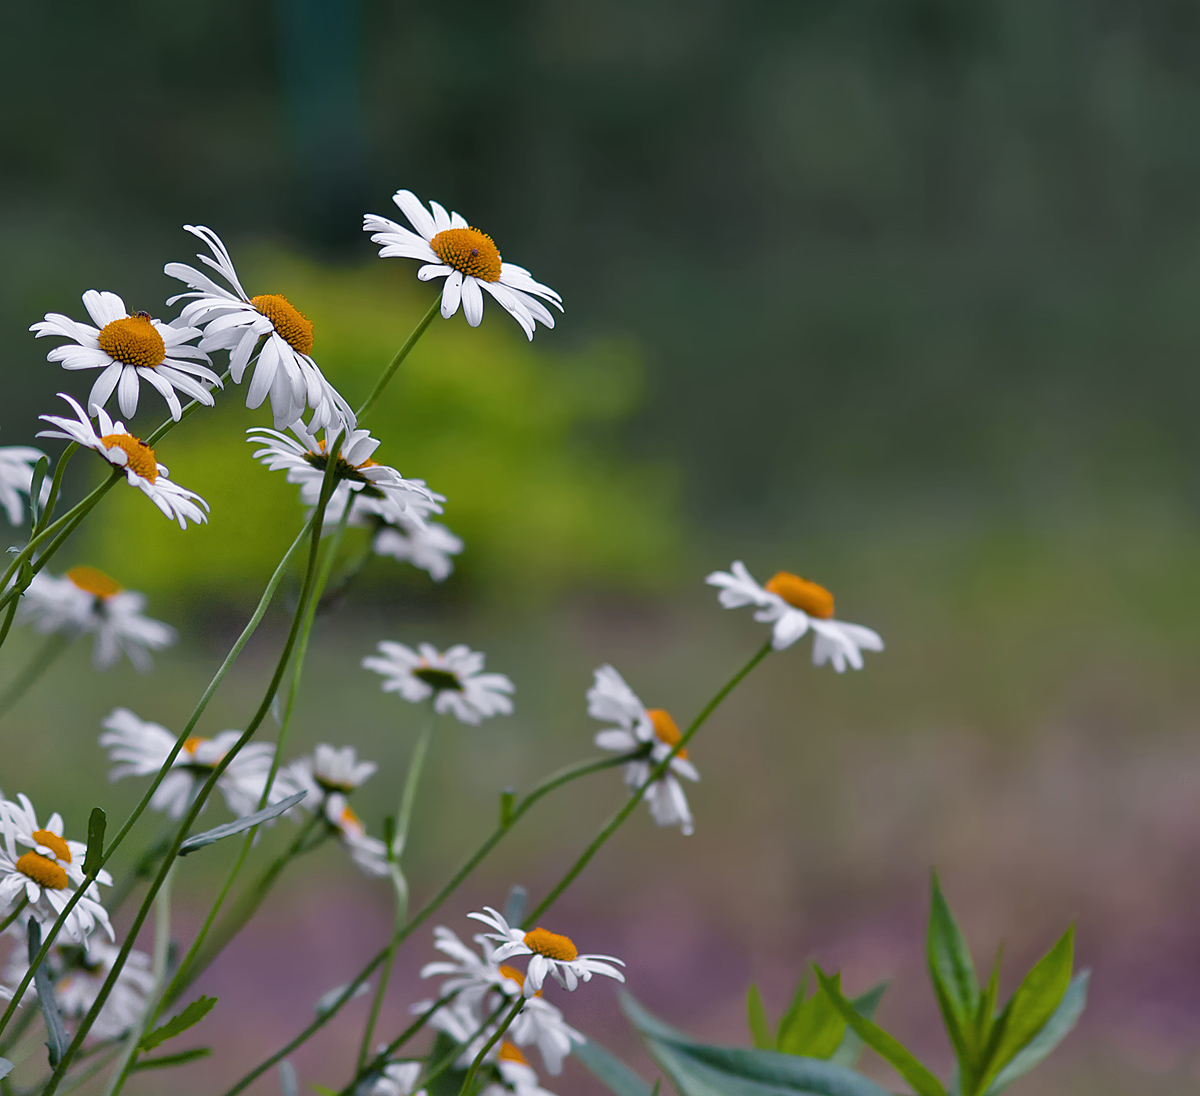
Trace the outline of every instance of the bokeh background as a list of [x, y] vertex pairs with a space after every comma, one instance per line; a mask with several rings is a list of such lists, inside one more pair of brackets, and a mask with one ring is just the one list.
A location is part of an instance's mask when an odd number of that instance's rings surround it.
[[[841, 969], [853, 989], [891, 978], [881, 1020], [943, 1069], [950, 1063], [921, 961], [929, 869], [936, 865], [981, 962], [1005, 940], [1007, 985], [1074, 918], [1093, 996], [1078, 1033], [1020, 1088], [1031, 1096], [1180, 1093], [1200, 1084], [1200, 788], [1196, 360], [1200, 350], [1200, 9], [1182, 0], [852, 0], [793, 3], [664, 0], [442, 4], [331, 0], [9, 5], [0, 13], [0, 339], [6, 363], [2, 442], [26, 443], [63, 387], [82, 397], [92, 382], [50, 365], [26, 328], [48, 310], [81, 315], [80, 293], [99, 287], [161, 315], [175, 285], [160, 270], [196, 251], [182, 223], [208, 223], [229, 242], [250, 292], [283, 292], [315, 322], [317, 361], [355, 404], [432, 299], [408, 261], [378, 261], [359, 224], [402, 186], [458, 210], [565, 298], [566, 316], [532, 343], [491, 303], [481, 328], [436, 321], [372, 417], [385, 459], [448, 494], [447, 521], [468, 547], [446, 584], [378, 559], [317, 631], [290, 751], [350, 742], [382, 766], [357, 803], [375, 831], [394, 804], [419, 717], [357, 666], [380, 638], [471, 643], [517, 682], [517, 715], [475, 729], [444, 723], [417, 814], [410, 873], [417, 898], [430, 894], [494, 822], [498, 794], [590, 752], [583, 697], [593, 667], [611, 660], [648, 702], [687, 719], [762, 639], [748, 615], [720, 611], [702, 576], [738, 557], [762, 577], [782, 568], [805, 572], [836, 592], [839, 615], [877, 627], [889, 645], [860, 675], [813, 670], [802, 647], [769, 660], [697, 740], [693, 838], [634, 819], [562, 901], [553, 920], [586, 950], [625, 956], [633, 992], [670, 1023], [708, 1038], [745, 1043], [744, 990], [753, 978], [777, 1014], [808, 957]], [[301, 517], [292, 488], [251, 460], [243, 429], [266, 421], [233, 391], [164, 442], [159, 457], [213, 505], [209, 526], [179, 533], [133, 492], [116, 492], [60, 561], [104, 566], [185, 635], [149, 675], [92, 672], [83, 647], [4, 720], [4, 791], [25, 790], [79, 833], [94, 803], [118, 817], [140, 788], [104, 783], [98, 723], [118, 703], [177, 729], [216, 666]], [[307, 1023], [313, 1002], [375, 951], [391, 919], [387, 890], [326, 849], [286, 876], [273, 899], [200, 985], [222, 1002], [185, 1045], [217, 1044], [224, 1056], [172, 1075], [178, 1093], [216, 1092]], [[438, 918], [466, 934], [465, 914], [521, 883], [540, 894], [621, 796], [615, 775], [539, 808]], [[260, 696], [286, 620], [277, 608], [210, 709], [205, 732], [243, 724]], [[361, 1001], [294, 1059], [304, 1083], [342, 1084], [367, 1008]], [[604, 984], [560, 1002], [573, 1022], [654, 1075]], [[218, 847], [188, 861], [177, 886], [180, 934], [195, 926], [234, 849]], [[422, 930], [402, 954], [381, 1032], [399, 1031], [430, 952]], [[599, 1089], [572, 1063], [553, 1091], [589, 1096]], [[35, 642], [14, 634], [0, 675], [15, 674]], [[82, 492], [99, 473], [78, 459], [69, 487]], [[162, 406], [145, 396], [139, 428], [158, 422]]]

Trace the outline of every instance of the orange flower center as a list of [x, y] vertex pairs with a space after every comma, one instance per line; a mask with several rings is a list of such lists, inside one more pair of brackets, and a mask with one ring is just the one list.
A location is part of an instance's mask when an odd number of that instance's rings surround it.
[[16, 869], [44, 888], [63, 891], [68, 885], [68, 878], [64, 869], [56, 862], [36, 852], [31, 851], [22, 855], [16, 862]]
[[296, 351], [305, 355], [311, 355], [313, 347], [313, 324], [282, 295], [266, 294], [253, 297], [250, 302], [257, 311], [271, 321], [277, 333]]
[[498, 1055], [499, 1060], [515, 1062], [524, 1065], [528, 1065], [527, 1060], [521, 1051], [510, 1040], [503, 1040]]
[[[506, 964], [502, 964], [499, 968], [499, 971], [502, 976], [515, 982], [523, 989], [525, 981], [525, 976], [518, 970]], [[533, 995], [536, 997], [542, 997], [543, 991], [539, 990]]]
[[72, 856], [68, 845], [62, 837], [48, 830], [37, 830], [32, 833], [32, 838], [38, 845], [50, 849], [58, 859], [67, 863], [72, 863]]
[[577, 948], [569, 937], [552, 933], [539, 926], [524, 935], [524, 944], [534, 952], [549, 958], [562, 961], [574, 961], [578, 955]]
[[119, 448], [128, 456], [125, 466], [151, 483], [155, 483], [158, 473], [158, 468], [154, 450], [128, 433], [103, 435], [100, 440], [105, 449]]
[[430, 247], [443, 262], [464, 274], [489, 282], [497, 282], [501, 275], [501, 256], [491, 237], [473, 228], [453, 228], [437, 233], [430, 242]]
[[345, 806], [339, 816], [339, 821], [342, 828], [353, 832], [359, 835], [365, 834], [365, 827], [359, 818], [349, 806]]
[[108, 575], [96, 568], [88, 566], [78, 566], [70, 569], [66, 572], [66, 577], [79, 589], [101, 600], [106, 600], [121, 592], [123, 587]]
[[117, 361], [130, 366], [152, 368], [162, 363], [166, 355], [165, 342], [146, 313], [138, 313], [132, 316], [115, 320], [104, 326], [99, 333], [98, 340], [100, 349]]
[[820, 619], [832, 618], [834, 611], [834, 599], [832, 594], [820, 585], [788, 572], [780, 571], [765, 584], [765, 589], [781, 598], [790, 605]]
[[199, 736], [188, 737], [183, 746], [183, 751], [190, 755], [194, 755], [199, 746], [210, 740]]
[[[648, 709], [647, 714], [651, 720], [656, 735], [659, 740], [670, 748], [674, 748], [681, 740], [681, 733], [673, 719], [666, 710], [658, 709]], [[688, 755], [686, 748], [679, 751], [675, 756], [686, 759]]]

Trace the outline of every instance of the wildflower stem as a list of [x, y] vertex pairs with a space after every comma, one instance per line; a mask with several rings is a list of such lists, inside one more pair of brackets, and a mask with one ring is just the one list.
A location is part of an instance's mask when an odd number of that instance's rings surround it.
[[10, 914], [0, 921], [0, 932], [2, 932], [10, 926], [17, 918], [28, 903], [28, 897], [26, 893]]
[[[373, 1072], [382, 1069], [391, 1055], [421, 1030], [437, 1010], [453, 1001], [459, 991], [454, 991], [438, 999], [423, 1012], [397, 1037], [379, 1051], [373, 1059], [360, 1067], [351, 1082], [336, 1096], [351, 1096], [361, 1079]], [[443, 1059], [435, 1070], [426, 1080], [431, 1080], [452, 1062], [457, 1054], [457, 1050], [455, 1054]]]
[[42, 509], [37, 523], [32, 531], [32, 535], [38, 534], [50, 520], [59, 496], [63, 479], [67, 465], [79, 447], [78, 443], [71, 441], [63, 451], [57, 462], [46, 504]]
[[587, 865], [599, 850], [635, 810], [649, 787], [664, 776], [672, 759], [681, 752], [720, 704], [736, 687], [773, 650], [769, 640], [718, 692], [701, 711], [668, 754], [651, 771], [647, 779], [633, 794], [628, 801], [605, 825], [563, 877], [539, 904], [524, 919], [521, 927], [530, 928], [548, 910]]
[[499, 1026], [475, 1057], [467, 1073], [459, 1092], [459, 1096], [465, 1096], [470, 1090], [480, 1066], [489, 1052], [500, 1040], [511, 1025], [515, 1020], [525, 1003], [523, 996], [519, 996]]
[[378, 399], [398, 369], [440, 310], [441, 298], [440, 292], [428, 310], [382, 374], [374, 389], [357, 411], [357, 418], [361, 420]]
[[42, 646], [19, 676], [13, 680], [0, 698], [0, 719], [10, 710], [41, 677], [68, 647], [75, 637], [65, 632], [59, 632], [50, 635]]

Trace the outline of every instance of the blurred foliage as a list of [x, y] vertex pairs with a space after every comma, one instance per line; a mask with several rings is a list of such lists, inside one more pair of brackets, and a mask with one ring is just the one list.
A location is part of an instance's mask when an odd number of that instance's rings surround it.
[[[597, 341], [572, 354], [549, 354], [545, 342], [530, 344], [510, 317], [489, 298], [482, 327], [470, 330], [460, 312], [448, 322], [436, 319], [363, 423], [383, 442], [375, 457], [448, 496], [444, 521], [467, 542], [458, 564], [464, 574], [502, 598], [551, 595], [565, 584], [644, 584], [660, 577], [678, 542], [672, 475], [664, 466], [629, 459], [612, 444], [612, 430], [631, 414], [641, 397], [643, 365], [630, 342]], [[214, 410], [201, 409], [161, 442], [157, 453], [177, 481], [201, 494], [212, 508], [209, 524], [180, 533], [139, 492], [118, 490], [106, 501], [93, 524], [83, 555], [117, 576], [133, 581], [127, 561], [130, 541], [139, 544], [136, 586], [149, 591], [251, 593], [260, 587], [301, 524], [298, 489], [254, 461], [244, 428], [271, 424], [268, 405], [251, 412], [243, 407], [249, 372], [242, 386], [229, 385]], [[284, 292], [314, 323], [314, 354], [333, 383], [357, 406], [366, 395], [433, 297], [434, 288], [416, 284], [413, 264], [391, 261], [353, 268], [316, 264], [276, 250], [236, 255], [249, 292]], [[379, 582], [429, 583], [414, 568], [385, 558], [371, 572]], [[153, 422], [162, 412], [161, 401], [145, 391], [138, 421]], [[351, 531], [350, 546], [366, 535]]]

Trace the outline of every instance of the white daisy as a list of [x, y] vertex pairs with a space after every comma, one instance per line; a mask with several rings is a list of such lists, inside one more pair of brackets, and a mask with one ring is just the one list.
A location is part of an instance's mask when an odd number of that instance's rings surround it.
[[523, 992], [526, 997], [531, 997], [542, 988], [546, 975], [550, 974], [565, 989], [573, 991], [581, 981], [587, 982], [597, 973], [624, 982], [624, 974], [611, 964], [624, 965], [621, 960], [605, 955], [580, 955], [573, 941], [568, 937], [537, 927], [527, 932], [509, 925], [503, 915], [491, 907], [485, 907], [483, 913], [469, 913], [469, 917], [492, 927], [495, 931], [483, 935], [501, 944], [492, 957], [498, 964], [511, 957], [526, 955], [531, 957], [526, 971]]
[[[441, 1006], [430, 1015], [427, 1024], [431, 1029], [444, 1033], [463, 1049], [455, 1063], [459, 1069], [467, 1069], [478, 1055], [496, 1030], [496, 1023], [485, 1023], [487, 1016], [481, 1015], [477, 1009], [468, 1003], [456, 999], [447, 1005]], [[423, 1015], [436, 1003], [431, 1000], [423, 1000], [411, 1005], [410, 1012], [415, 1015]], [[485, 1060], [494, 1060], [498, 1052], [498, 1047], [494, 1046], [485, 1056]]]
[[304, 790], [307, 796], [299, 805], [315, 808], [328, 793], [347, 793], [357, 788], [374, 774], [378, 767], [374, 762], [359, 761], [354, 747], [335, 748], [325, 744], [317, 744], [313, 756], [304, 756], [291, 763], [283, 771], [297, 790]]
[[[21, 495], [28, 496], [32, 485], [33, 468], [44, 454], [36, 448], [24, 446], [0, 446], [0, 505], [4, 510], [10, 524], [18, 525], [24, 522], [24, 502]], [[40, 493], [40, 504], [44, 505], [48, 498], [51, 487], [50, 476], [45, 476]]]
[[77, 416], [76, 420], [43, 414], [40, 419], [60, 428], [40, 432], [38, 436], [61, 438], [95, 450], [112, 464], [124, 469], [128, 483], [141, 489], [164, 514], [185, 528], [188, 520], [195, 522], [206, 522], [207, 503], [198, 495], [170, 481], [168, 469], [157, 461], [153, 449], [126, 431], [124, 423], [112, 421], [102, 407], [97, 412], [99, 432], [81, 406], [69, 395], [58, 393], [71, 405]]
[[349, 806], [344, 795], [335, 792], [327, 796], [324, 807], [325, 819], [334, 829], [355, 863], [369, 875], [382, 876], [388, 874], [387, 845], [382, 841], [367, 835], [365, 826]]
[[35, 575], [20, 604], [18, 620], [31, 623], [42, 634], [63, 631], [95, 634], [93, 661], [96, 669], [105, 669], [115, 664], [123, 652], [140, 672], [150, 669], [152, 661], [148, 651], [163, 649], [175, 641], [176, 633], [170, 626], [142, 615], [146, 602], [145, 595], [127, 590], [101, 570], [87, 566], [70, 568], [64, 576], [54, 576], [41, 572]]
[[[571, 1052], [574, 1045], [586, 1042], [585, 1036], [566, 1023], [562, 1013], [557, 1007], [544, 999], [539, 991], [526, 1000], [509, 1029], [509, 1039], [519, 1047], [536, 1046], [547, 1071], [556, 1076], [562, 1072], [563, 1061]], [[501, 964], [500, 969], [507, 979], [520, 987], [518, 992], [523, 991], [524, 975], [505, 964]]]
[[442, 582], [453, 570], [454, 565], [452, 557], [463, 551], [463, 541], [442, 524], [431, 522], [421, 524], [404, 522], [397, 526], [384, 526], [375, 536], [372, 547], [375, 554], [409, 562], [428, 573], [435, 582]]
[[408, 702], [419, 703], [433, 696], [435, 709], [440, 715], [451, 711], [462, 723], [479, 724], [485, 717], [512, 713], [513, 705], [509, 695], [516, 689], [510, 679], [503, 674], [482, 672], [485, 656], [460, 644], [440, 653], [431, 644], [421, 643], [417, 652], [399, 642], [383, 641], [377, 646], [382, 655], [366, 657], [361, 665], [384, 676], [383, 692], [396, 691]]
[[472, 227], [457, 212], [449, 213], [436, 202], [430, 202], [431, 213], [410, 190], [399, 190], [392, 198], [416, 231], [412, 231], [387, 218], [372, 214], [364, 216], [364, 231], [372, 232], [371, 241], [381, 245], [379, 257], [405, 257], [424, 262], [417, 275], [422, 282], [441, 277], [447, 278], [442, 294], [441, 315], [448, 319], [456, 313], [461, 302], [468, 324], [478, 326], [483, 316], [483, 290], [489, 293], [512, 315], [532, 341], [537, 321], [553, 329], [554, 317], [538, 298], [543, 298], [562, 311], [561, 298], [554, 290], [534, 280], [527, 269], [504, 261], [491, 237]]
[[[175, 743], [176, 736], [160, 725], [142, 720], [127, 708], [117, 708], [103, 723], [104, 731], [98, 739], [114, 766], [109, 775], [112, 781], [128, 776], [151, 776], [158, 773]], [[195, 793], [241, 736], [238, 730], [226, 730], [210, 739], [196, 736], [187, 739], [175, 758], [171, 768], [154, 793], [150, 805], [174, 818], [181, 817], [190, 804]], [[250, 742], [236, 755], [218, 779], [217, 786], [230, 810], [241, 818], [258, 810], [274, 754], [274, 745]], [[282, 773], [277, 773], [267, 802], [272, 806], [296, 791]]]
[[507, 1096], [511, 1093], [521, 1096], [554, 1096], [554, 1094], [541, 1087], [536, 1072], [530, 1067], [518, 1048], [510, 1040], [503, 1040], [495, 1067], [499, 1076], [499, 1081], [488, 1085], [481, 1091], [480, 1096]]
[[[661, 709], [646, 709], [638, 697], [614, 668], [607, 665], [595, 671], [595, 682], [587, 694], [589, 715], [596, 719], [618, 725], [595, 735], [595, 744], [600, 748], [621, 753], [643, 752], [642, 756], [628, 762], [623, 768], [627, 786], [636, 789], [645, 786], [654, 768], [665, 759], [680, 740], [680, 731], [669, 713]], [[699, 774], [683, 748], [672, 758], [664, 775], [647, 787], [644, 796], [653, 817], [660, 826], [679, 825], [686, 836], [693, 832], [694, 824], [686, 796], [678, 777], [698, 782]]]
[[[0, 917], [9, 911], [24, 897], [29, 899], [24, 911], [46, 926], [53, 924], [84, 881], [82, 866], [87, 845], [63, 839], [63, 820], [59, 814], [52, 815], [44, 828], [39, 825], [30, 800], [22, 793], [16, 802], [0, 799], [0, 827], [3, 831], [4, 844], [0, 851]], [[112, 940], [113, 934], [107, 913], [101, 904], [97, 883], [111, 886], [111, 875], [102, 869], [64, 922], [61, 932], [65, 940], [82, 943], [98, 925]], [[29, 850], [21, 853], [22, 845]]]
[[214, 257], [198, 254], [200, 261], [222, 276], [233, 290], [226, 289], [195, 268], [181, 263], [167, 263], [164, 272], [188, 285], [192, 291], [173, 296], [167, 304], [188, 300], [179, 317], [182, 323], [204, 328], [200, 350], [228, 349], [232, 379], [239, 384], [256, 348], [260, 350], [247, 394], [246, 407], [257, 408], [269, 394], [276, 428], [283, 428], [300, 418], [307, 406], [313, 409], [310, 429], [329, 427], [344, 421], [353, 424], [354, 415], [346, 401], [326, 379], [312, 357], [314, 325], [282, 295], [268, 293], [250, 298], [240, 283], [228, 251], [215, 232], [203, 226], [184, 225], [184, 229], [205, 242]]
[[[408, 520], [421, 525], [427, 512], [441, 512], [443, 497], [428, 490], [423, 481], [406, 479], [396, 469], [370, 459], [380, 443], [364, 428], [348, 431], [339, 448], [335, 474], [338, 485], [331, 496], [324, 518], [326, 525], [335, 526], [350, 498], [354, 508], [348, 521], [352, 524], [366, 524], [372, 514], [388, 521]], [[301, 502], [313, 508], [318, 502], [328, 459], [327, 450], [340, 428], [326, 431], [321, 441], [301, 423], [296, 421], [289, 428], [295, 439], [277, 431], [264, 428], [253, 428], [248, 431], [248, 440], [263, 447], [252, 454], [271, 470], [285, 470], [287, 481], [301, 486]]]
[[425, 1096], [425, 1089], [417, 1091], [415, 1087], [422, 1071], [422, 1062], [404, 1062], [402, 1063], [390, 1063], [385, 1067], [381, 1076], [369, 1087], [364, 1090], [367, 1096]]
[[459, 1003], [475, 1007], [483, 996], [497, 988], [511, 997], [520, 992], [520, 983], [507, 982], [507, 977], [492, 959], [495, 946], [481, 934], [475, 938], [481, 947], [482, 955], [466, 944], [449, 927], [437, 926], [434, 930], [434, 947], [448, 956], [449, 960], [438, 960], [426, 964], [419, 973], [422, 978], [441, 977], [445, 979], [440, 988], [440, 997], [455, 992]]
[[30, 328], [38, 337], [57, 336], [72, 340], [49, 351], [47, 360], [61, 362], [66, 370], [102, 369], [89, 395], [88, 408], [93, 414], [117, 392], [121, 413], [130, 418], [137, 412], [141, 380], [145, 380], [163, 396], [176, 422], [183, 413], [177, 391], [210, 407], [215, 403], [209, 387], [221, 385], [219, 377], [208, 367], [209, 355], [190, 343], [201, 335], [199, 328], [171, 325], [141, 312], [129, 314], [122, 299], [114, 293], [90, 290], [83, 294], [83, 304], [98, 327], [74, 321], [62, 314], [52, 313]]
[[[69, 1020], [82, 1018], [92, 1007], [120, 952], [120, 947], [100, 940], [93, 936], [84, 945], [54, 946], [47, 958], [54, 984], [55, 997], [61, 1014]], [[128, 1030], [141, 1018], [154, 985], [150, 956], [134, 949], [129, 954], [98, 1017], [90, 1032], [91, 1037], [101, 1040], [118, 1037]], [[28, 970], [27, 949], [17, 947], [11, 954], [4, 973], [4, 978], [10, 997]]]
[[707, 577], [706, 583], [720, 588], [719, 601], [725, 608], [737, 608], [752, 604], [759, 607], [754, 616], [756, 621], [773, 624], [772, 648], [782, 650], [792, 645], [811, 629], [815, 633], [812, 662], [819, 666], [829, 661], [839, 674], [849, 667], [863, 669], [862, 651], [882, 651], [884, 645], [879, 635], [869, 628], [833, 619], [834, 605], [833, 594], [817, 584], [788, 572], [779, 572], [762, 587], [756, 582], [741, 561], [734, 561], [730, 572], [714, 572]]

